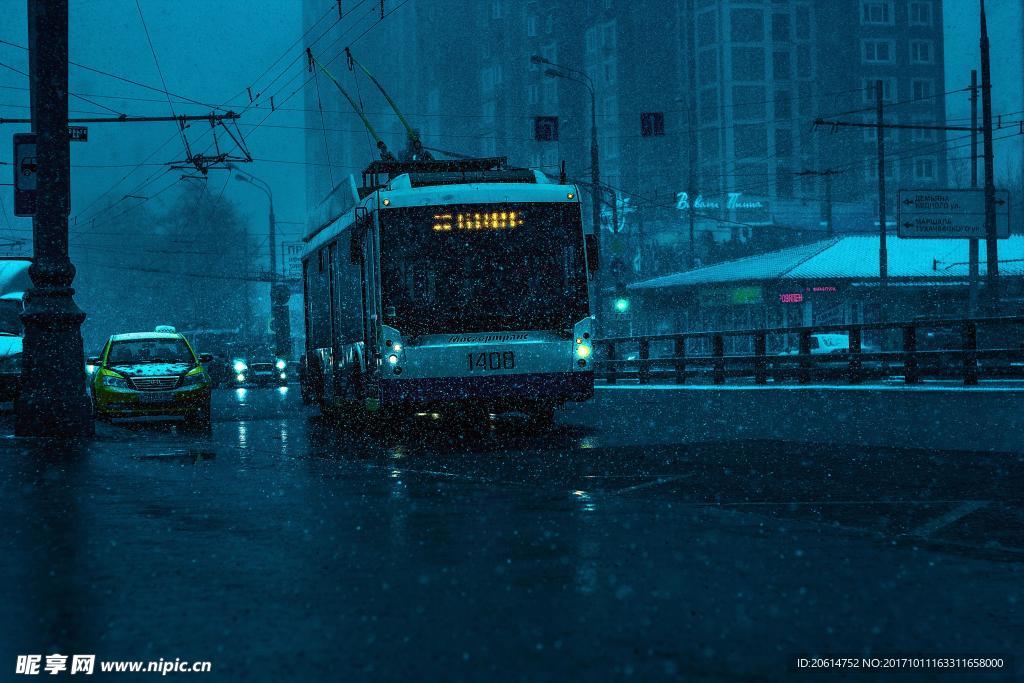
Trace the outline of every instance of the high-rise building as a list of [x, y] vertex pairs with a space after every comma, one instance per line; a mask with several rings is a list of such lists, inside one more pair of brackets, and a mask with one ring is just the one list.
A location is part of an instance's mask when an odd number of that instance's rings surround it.
[[[698, 261], [717, 243], [773, 245], [821, 235], [826, 181], [832, 183], [836, 230], [876, 230], [877, 175], [875, 130], [868, 128], [812, 129], [816, 116], [871, 123], [875, 120], [874, 81], [882, 80], [886, 123], [945, 124], [942, 0], [580, 0], [514, 1], [410, 0], [362, 36], [352, 51], [385, 85], [434, 154], [505, 155], [514, 164], [539, 168], [556, 175], [563, 160], [569, 177], [590, 192], [591, 92], [598, 132], [603, 222], [609, 228], [613, 204], [623, 232], [615, 241], [637, 277], [678, 269], [688, 264], [691, 211]], [[337, 180], [374, 158], [361, 123], [331, 85], [322, 79], [306, 86], [310, 203], [314, 203], [331, 185], [324, 168]], [[936, 131], [886, 130], [888, 196], [902, 187], [940, 186], [946, 183], [945, 135]], [[341, 83], [362, 101], [378, 133], [396, 150], [405, 145], [403, 128], [371, 84], [357, 70], [348, 71], [341, 48], [374, 19], [352, 15], [312, 46], [334, 62]], [[558, 117], [557, 139], [536, 140], [535, 117]], [[307, 27], [323, 12], [323, 1], [304, 0]]]

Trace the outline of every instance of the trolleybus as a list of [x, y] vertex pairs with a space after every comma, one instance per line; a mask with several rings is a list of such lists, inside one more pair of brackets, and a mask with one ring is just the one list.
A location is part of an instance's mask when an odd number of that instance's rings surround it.
[[358, 405], [370, 410], [451, 411], [463, 414], [522, 412], [540, 421], [549, 421], [556, 406], [593, 397], [593, 321], [589, 305], [589, 281], [597, 266], [597, 240], [584, 234], [577, 186], [553, 181], [539, 171], [508, 168], [503, 157], [452, 161], [374, 162], [364, 171], [362, 188], [352, 179], [336, 188], [311, 217], [302, 260], [306, 340], [302, 376], [303, 399], [326, 409]]

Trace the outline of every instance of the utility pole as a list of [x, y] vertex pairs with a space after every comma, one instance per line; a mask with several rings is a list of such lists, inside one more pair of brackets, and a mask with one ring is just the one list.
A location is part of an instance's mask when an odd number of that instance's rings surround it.
[[687, 188], [689, 199], [688, 217], [689, 237], [689, 254], [688, 263], [690, 270], [696, 267], [695, 222], [695, 206], [698, 189], [698, 175], [697, 157], [698, 151], [696, 114], [695, 110], [696, 76], [696, 57], [694, 45], [696, 39], [695, 16], [695, 7], [694, 0], [687, 0], [687, 29], [686, 33], [688, 70], [688, 102], [687, 106], [688, 134], [688, 177]]
[[277, 248], [276, 223], [271, 186], [261, 179], [233, 165], [229, 169], [237, 172], [236, 179], [242, 182], [246, 182], [261, 190], [268, 197], [268, 229], [270, 297], [271, 331], [274, 338], [274, 352], [279, 357], [287, 360], [291, 358], [291, 346], [290, 323], [288, 312], [288, 303], [290, 292], [288, 285], [279, 279], [277, 269]]
[[875, 80], [876, 109], [876, 132], [878, 176], [878, 201], [879, 223], [879, 274], [881, 286], [881, 292], [880, 309], [882, 313], [882, 320], [886, 319], [885, 313], [888, 281], [888, 274], [886, 232], [886, 201], [884, 123], [884, 99], [883, 84], [882, 80]]
[[986, 279], [987, 297], [991, 315], [996, 315], [1000, 300], [998, 274], [998, 247], [996, 225], [992, 114], [991, 95], [990, 50], [984, 0], [981, 0], [980, 8], [981, 12], [980, 24], [981, 28], [980, 48], [981, 56], [981, 78], [982, 118], [985, 176], [984, 194], [985, 200], [986, 254]]
[[28, 16], [31, 109], [33, 128], [37, 136], [37, 207], [33, 222], [33, 263], [29, 271], [32, 287], [27, 294], [22, 319], [25, 329], [22, 369], [23, 387], [17, 401], [15, 431], [18, 436], [53, 437], [79, 437], [93, 435], [94, 425], [85, 390], [83, 342], [80, 327], [86, 316], [74, 302], [72, 285], [76, 271], [68, 255], [68, 222], [70, 187], [70, 141], [68, 129], [68, 0], [27, 0]]
[[[978, 188], [978, 157], [977, 153], [978, 103], [978, 97], [977, 70], [971, 70], [971, 77], [971, 154], [971, 188]], [[977, 314], [977, 307], [979, 276], [979, 239], [970, 237], [969, 244], [969, 303], [968, 314], [972, 317]]]

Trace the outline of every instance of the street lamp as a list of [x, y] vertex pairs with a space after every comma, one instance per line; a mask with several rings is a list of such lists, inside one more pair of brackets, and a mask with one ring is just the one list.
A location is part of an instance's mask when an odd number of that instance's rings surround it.
[[291, 358], [290, 324], [287, 307], [288, 299], [290, 294], [287, 285], [278, 281], [276, 258], [276, 224], [271, 186], [263, 180], [231, 164], [228, 169], [235, 172], [234, 178], [238, 181], [248, 183], [260, 190], [267, 196], [269, 209], [268, 221], [269, 225], [268, 237], [269, 245], [270, 298], [271, 326], [274, 337], [275, 353], [279, 358]]
[[[576, 82], [586, 87], [590, 95], [591, 105], [591, 171], [593, 228], [599, 247], [602, 240], [600, 221], [601, 209], [601, 199], [597, 188], [601, 188], [599, 165], [599, 154], [596, 112], [596, 90], [592, 79], [584, 72], [578, 69], [553, 62], [540, 55], [532, 55], [530, 59], [531, 63], [553, 67], [545, 70], [544, 75], [550, 78], [560, 78]], [[595, 298], [596, 307], [600, 312], [601, 298], [600, 286], [598, 286]]]

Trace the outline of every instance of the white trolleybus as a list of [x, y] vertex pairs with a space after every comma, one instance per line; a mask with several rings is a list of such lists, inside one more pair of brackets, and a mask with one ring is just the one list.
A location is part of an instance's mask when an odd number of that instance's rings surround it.
[[597, 241], [583, 231], [577, 187], [552, 181], [541, 172], [507, 167], [504, 157], [450, 161], [375, 161], [363, 172], [363, 186], [357, 189], [354, 177], [337, 187], [313, 214], [303, 256], [306, 347], [303, 362], [302, 398], [325, 409], [358, 405], [370, 410], [434, 411], [473, 415], [513, 411], [525, 413], [538, 421], [550, 421], [556, 406], [593, 397], [593, 322], [589, 308], [588, 282], [597, 265]]

